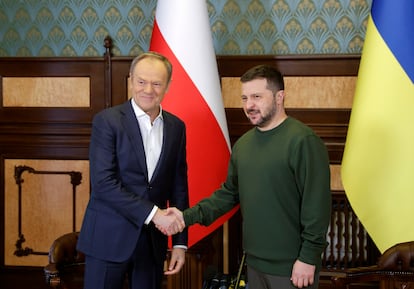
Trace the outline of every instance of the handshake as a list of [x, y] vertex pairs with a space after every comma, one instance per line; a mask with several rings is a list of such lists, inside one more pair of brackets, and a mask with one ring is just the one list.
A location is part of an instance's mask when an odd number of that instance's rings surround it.
[[178, 233], [183, 231], [186, 225], [184, 221], [183, 214], [181, 211], [174, 207], [171, 207], [166, 209], [158, 209], [155, 214], [152, 220], [158, 230], [160, 230], [164, 235], [170, 236]]

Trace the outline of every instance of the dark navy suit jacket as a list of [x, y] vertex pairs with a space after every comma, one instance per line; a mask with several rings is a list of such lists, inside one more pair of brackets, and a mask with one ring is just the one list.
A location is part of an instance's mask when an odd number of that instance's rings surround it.
[[[148, 180], [144, 148], [138, 123], [130, 101], [123, 104], [104, 110], [95, 116], [93, 122], [89, 156], [90, 164], [91, 195], [85, 214], [77, 247], [79, 251], [99, 259], [116, 262], [126, 261], [133, 253], [142, 229], [149, 230], [154, 254], [156, 261], [161, 263], [165, 260], [168, 243], [167, 237], [160, 233], [153, 224], [145, 225], [145, 220], [155, 204], [161, 208], [166, 208], [168, 203], [182, 210], [188, 207], [188, 193], [186, 151], [186, 136], [184, 123], [179, 119], [170, 113], [163, 111], [164, 128], [163, 133], [163, 145], [159, 160], [151, 180]], [[173, 236], [173, 245], [187, 245], [187, 229], [183, 232]]]

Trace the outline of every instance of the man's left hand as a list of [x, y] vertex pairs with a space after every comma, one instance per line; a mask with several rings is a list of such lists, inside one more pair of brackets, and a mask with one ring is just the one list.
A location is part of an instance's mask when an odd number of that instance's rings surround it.
[[173, 248], [171, 253], [171, 257], [167, 270], [163, 273], [166, 275], [172, 275], [178, 273], [182, 268], [185, 262], [185, 249], [181, 248]]
[[311, 265], [297, 260], [296, 261], [293, 266], [291, 280], [294, 286], [300, 288], [309, 287], [307, 286], [313, 285], [314, 281], [315, 273], [315, 265]]

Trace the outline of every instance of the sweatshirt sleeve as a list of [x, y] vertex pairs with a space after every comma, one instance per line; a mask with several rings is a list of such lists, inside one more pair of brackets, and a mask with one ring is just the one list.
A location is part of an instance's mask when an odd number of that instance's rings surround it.
[[316, 265], [320, 263], [322, 254], [327, 245], [326, 236], [330, 221], [331, 211], [331, 199], [330, 178], [329, 157], [324, 143], [317, 135], [308, 135], [299, 145], [297, 156], [297, 181], [301, 186], [302, 195], [301, 210], [301, 225], [303, 229], [301, 236], [303, 241], [298, 258], [303, 262]]
[[207, 226], [213, 223], [217, 219], [229, 211], [238, 204], [238, 199], [234, 197], [232, 193], [224, 188], [224, 184], [221, 189], [214, 192], [211, 196], [207, 198], [202, 200], [191, 208], [187, 209], [183, 212], [183, 215], [186, 226], [189, 226], [198, 223], [202, 225]]
[[233, 162], [230, 160], [226, 182], [209, 197], [202, 200], [200, 202], [183, 212], [183, 215], [186, 226], [189, 226], [197, 223], [206, 226], [210, 225], [217, 219], [229, 211], [234, 207], [239, 204], [239, 196], [237, 188], [237, 176], [232, 172], [235, 172]]

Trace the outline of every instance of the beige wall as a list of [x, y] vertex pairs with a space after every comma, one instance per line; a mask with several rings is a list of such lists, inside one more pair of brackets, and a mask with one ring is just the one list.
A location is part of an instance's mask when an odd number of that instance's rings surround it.
[[[2, 97], [3, 101], [3, 107], [89, 107], [90, 103], [90, 81], [88, 77], [5, 77], [2, 79], [3, 93]], [[75, 98], [72, 96], [74, 95], [78, 96]]]
[[[356, 77], [352, 76], [347, 76], [341, 77], [337, 76], [331, 77], [306, 77], [302, 76], [300, 77], [285, 77], [285, 87], [286, 95], [285, 104], [286, 108], [351, 108], [355, 89]], [[222, 85], [222, 91], [225, 108], [237, 108], [241, 107], [240, 94], [240, 83], [239, 78], [231, 77], [225, 77], [221, 79]]]

